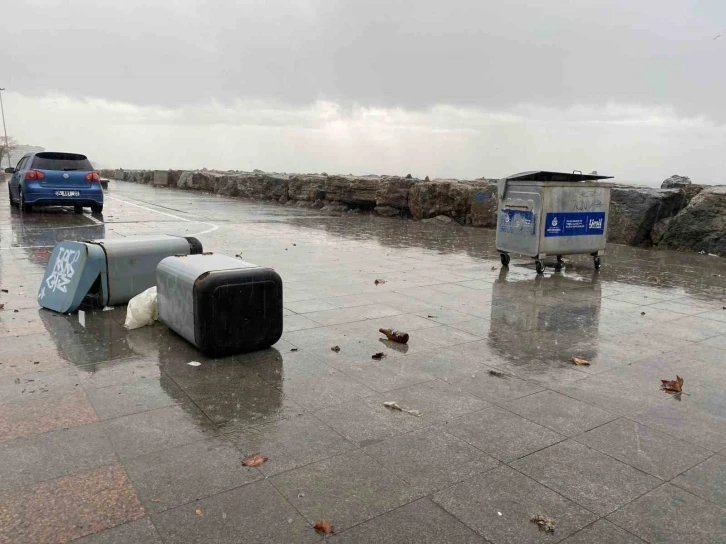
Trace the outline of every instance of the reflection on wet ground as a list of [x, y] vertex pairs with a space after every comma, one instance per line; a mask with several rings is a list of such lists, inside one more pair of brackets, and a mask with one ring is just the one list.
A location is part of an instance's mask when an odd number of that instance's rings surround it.
[[[446, 227], [361, 215], [329, 216], [310, 211], [112, 182], [102, 219], [58, 209], [24, 216], [2, 203], [0, 209], [0, 304], [0, 419], [0, 542], [62, 542], [83, 537], [85, 542], [312, 542], [323, 539], [311, 527], [320, 518], [335, 524], [339, 542], [538, 542], [545, 537], [529, 519], [538, 513], [556, 519], [556, 539], [571, 542], [726, 542], [726, 264], [721, 258], [609, 246], [604, 268], [596, 274], [589, 258], [572, 258], [563, 272], [537, 276], [529, 259], [514, 260], [508, 271], [499, 265], [492, 231]], [[152, 233], [198, 235], [207, 249], [275, 268], [285, 281], [285, 332], [280, 342], [268, 350], [224, 359], [208, 359], [162, 325], [126, 332], [124, 307], [59, 315], [39, 309], [34, 298], [52, 247], [59, 240], [125, 236]], [[405, 330], [411, 337], [406, 347], [384, 340], [377, 330], [381, 327]], [[684, 394], [675, 397], [659, 390], [660, 379], [684, 378]], [[257, 469], [240, 466], [241, 458], [258, 451], [270, 459]], [[391, 411], [382, 405], [391, 400], [422, 415]], [[573, 366], [571, 357], [587, 358], [591, 366]]]

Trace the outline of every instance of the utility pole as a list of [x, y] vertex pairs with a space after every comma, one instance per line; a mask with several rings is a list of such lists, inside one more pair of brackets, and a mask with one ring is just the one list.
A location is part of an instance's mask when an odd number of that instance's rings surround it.
[[0, 112], [2, 115], [3, 126], [5, 141], [5, 148], [7, 156], [8, 163], [8, 167], [12, 167], [10, 160], [10, 152], [7, 133], [4, 114], [4, 110], [2, 100], [2, 92], [6, 88], [0, 88]]

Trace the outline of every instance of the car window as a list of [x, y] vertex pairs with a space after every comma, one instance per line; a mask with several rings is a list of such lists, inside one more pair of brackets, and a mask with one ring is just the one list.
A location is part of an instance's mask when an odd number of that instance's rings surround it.
[[42, 152], [35, 155], [32, 167], [41, 170], [58, 170], [62, 171], [77, 170], [89, 171], [94, 169], [86, 156], [72, 153], [64, 153]]
[[21, 158], [16, 167], [16, 170], [22, 170], [24, 166], [27, 161], [28, 157], [26, 156], [22, 158]]

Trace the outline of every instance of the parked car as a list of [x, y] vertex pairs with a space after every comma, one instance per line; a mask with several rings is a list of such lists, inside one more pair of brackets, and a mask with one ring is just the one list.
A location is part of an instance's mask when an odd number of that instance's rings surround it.
[[11, 205], [18, 206], [25, 212], [30, 212], [36, 206], [73, 206], [76, 213], [82, 213], [84, 207], [90, 207], [93, 213], [101, 213], [103, 209], [104, 197], [99, 175], [94, 169], [87, 157], [81, 154], [52, 152], [38, 152], [27, 154], [20, 160], [15, 168], [9, 168], [4, 171], [12, 175], [8, 185]]

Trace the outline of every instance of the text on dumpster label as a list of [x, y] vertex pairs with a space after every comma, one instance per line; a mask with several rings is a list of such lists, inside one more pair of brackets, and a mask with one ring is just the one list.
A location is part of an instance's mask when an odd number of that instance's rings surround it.
[[547, 213], [545, 223], [545, 237], [568, 236], [599, 235], [603, 235], [605, 227], [605, 212], [572, 212], [570, 213]]

